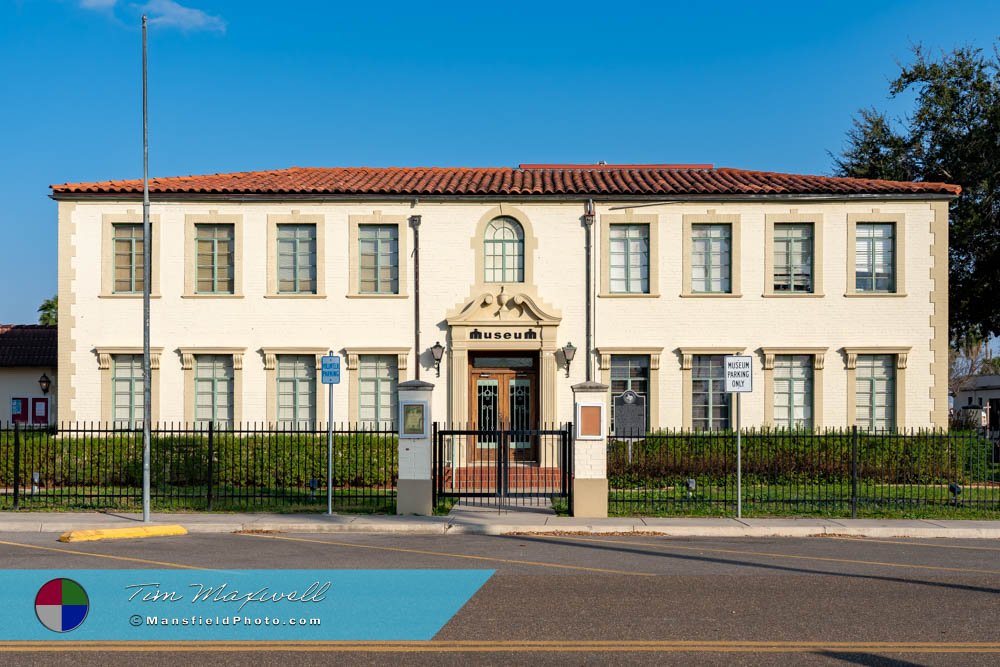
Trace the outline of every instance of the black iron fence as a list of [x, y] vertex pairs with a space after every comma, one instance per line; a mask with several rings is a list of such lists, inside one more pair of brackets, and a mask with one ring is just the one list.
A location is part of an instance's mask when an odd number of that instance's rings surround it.
[[[325, 510], [327, 497], [327, 435], [325, 423], [311, 429], [248, 425], [222, 429], [210, 424], [187, 425], [159, 424], [151, 431], [151, 499], [154, 509], [231, 510]], [[107, 424], [62, 424], [52, 428], [33, 428], [12, 424], [0, 426], [0, 508], [58, 508], [133, 509], [141, 506], [142, 482], [142, 432]], [[398, 471], [396, 430], [389, 424], [368, 427], [338, 424], [333, 431], [332, 497], [335, 511], [394, 511]]]
[[[742, 506], [747, 516], [813, 515], [853, 517], [906, 516], [978, 516], [1000, 514], [1000, 451], [995, 443], [974, 432], [913, 431], [871, 432], [854, 429], [817, 431], [751, 430], [742, 433]], [[664, 431], [630, 437], [608, 436], [609, 511], [614, 514], [663, 515], [732, 515], [736, 508], [736, 433]]]

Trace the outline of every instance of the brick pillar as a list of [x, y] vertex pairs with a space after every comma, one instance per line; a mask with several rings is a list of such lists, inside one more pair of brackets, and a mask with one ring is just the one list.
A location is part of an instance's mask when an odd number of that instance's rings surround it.
[[608, 407], [608, 385], [596, 382], [585, 382], [573, 385], [574, 401], [574, 467], [572, 513], [574, 517], [608, 517], [607, 447]]
[[[431, 515], [433, 511], [432, 502], [432, 448], [431, 407], [433, 384], [418, 380], [398, 383], [398, 404], [399, 408], [398, 427], [399, 436], [398, 449], [399, 475], [397, 487], [397, 514]], [[418, 424], [415, 417], [423, 410], [423, 424]]]

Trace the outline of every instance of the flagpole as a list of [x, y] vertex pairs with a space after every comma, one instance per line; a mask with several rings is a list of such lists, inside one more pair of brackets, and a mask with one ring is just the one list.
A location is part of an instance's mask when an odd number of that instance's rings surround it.
[[151, 228], [149, 212], [148, 155], [148, 96], [147, 73], [147, 17], [142, 15], [142, 96], [143, 170], [143, 400], [142, 519], [145, 524], [150, 522], [150, 500], [151, 396], [150, 322], [151, 260]]

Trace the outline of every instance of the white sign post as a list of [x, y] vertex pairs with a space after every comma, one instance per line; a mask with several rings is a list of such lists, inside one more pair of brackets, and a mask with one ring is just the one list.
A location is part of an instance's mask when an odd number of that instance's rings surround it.
[[332, 434], [333, 430], [334, 404], [334, 385], [340, 383], [341, 370], [340, 357], [333, 354], [332, 349], [328, 355], [322, 357], [321, 364], [321, 383], [329, 386], [328, 401], [328, 423], [327, 434], [328, 456], [327, 487], [328, 515], [332, 515], [332, 492], [333, 470], [333, 439]]
[[736, 395], [736, 430], [737, 470], [737, 518], [742, 518], [742, 490], [741, 467], [741, 425], [740, 394], [752, 392], [752, 356], [733, 355], [724, 357], [724, 392]]

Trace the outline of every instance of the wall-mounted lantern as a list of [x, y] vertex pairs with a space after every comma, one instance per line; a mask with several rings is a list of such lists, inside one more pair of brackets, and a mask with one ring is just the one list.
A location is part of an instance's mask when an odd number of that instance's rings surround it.
[[569, 341], [562, 349], [562, 353], [566, 362], [566, 377], [570, 377], [570, 367], [571, 363], [575, 357], [576, 351], [576, 347]]
[[440, 366], [444, 352], [444, 347], [437, 341], [434, 346], [430, 348], [435, 364], [436, 376], [440, 378]]
[[49, 377], [44, 373], [43, 373], [41, 377], [39, 378], [38, 383], [43, 394], [48, 394], [51, 386], [51, 381]]

